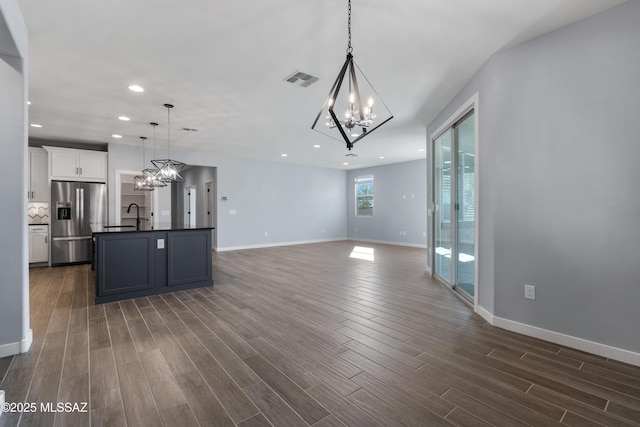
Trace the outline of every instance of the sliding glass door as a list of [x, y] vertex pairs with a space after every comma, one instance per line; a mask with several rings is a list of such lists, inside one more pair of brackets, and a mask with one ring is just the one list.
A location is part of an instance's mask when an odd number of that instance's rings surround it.
[[434, 200], [434, 273], [466, 298], [473, 301], [475, 296], [475, 191], [476, 186], [475, 163], [475, 135], [473, 110], [437, 137], [433, 142]]
[[452, 245], [451, 210], [451, 153], [452, 131], [451, 128], [434, 141], [434, 179], [435, 189], [434, 196], [435, 216], [434, 239], [435, 256], [434, 261], [435, 269], [435, 273], [448, 283], [452, 281], [451, 257]]

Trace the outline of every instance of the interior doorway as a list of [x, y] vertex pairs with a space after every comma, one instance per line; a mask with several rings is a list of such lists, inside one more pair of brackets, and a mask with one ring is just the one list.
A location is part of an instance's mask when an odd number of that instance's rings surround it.
[[[134, 183], [134, 177], [141, 174], [137, 171], [133, 171], [117, 170], [115, 174], [115, 213], [114, 217], [115, 223], [109, 225], [119, 225], [129, 227], [135, 227], [138, 213], [140, 217], [140, 228], [143, 230], [149, 230], [157, 227], [157, 217], [153, 214], [157, 209], [157, 199], [155, 196], [155, 191], [143, 191], [135, 190]], [[128, 209], [131, 204], [137, 204], [139, 209]]]
[[214, 215], [214, 194], [213, 181], [205, 181], [205, 198], [206, 206], [205, 204], [206, 222], [206, 227], [214, 227], [215, 222]]
[[197, 196], [197, 186], [189, 186], [184, 188], [184, 213], [185, 225], [192, 227], [196, 227], [197, 208], [196, 210]]

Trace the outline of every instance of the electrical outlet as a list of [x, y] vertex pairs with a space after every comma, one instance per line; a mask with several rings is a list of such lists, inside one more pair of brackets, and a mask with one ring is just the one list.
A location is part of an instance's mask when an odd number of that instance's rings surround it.
[[535, 300], [535, 286], [525, 284], [525, 293], [524, 295], [525, 299]]

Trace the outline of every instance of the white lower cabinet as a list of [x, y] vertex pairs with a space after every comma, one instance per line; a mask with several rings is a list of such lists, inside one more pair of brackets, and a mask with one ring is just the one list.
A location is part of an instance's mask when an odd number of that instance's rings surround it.
[[48, 225], [29, 225], [29, 263], [41, 263], [49, 261], [49, 238]]

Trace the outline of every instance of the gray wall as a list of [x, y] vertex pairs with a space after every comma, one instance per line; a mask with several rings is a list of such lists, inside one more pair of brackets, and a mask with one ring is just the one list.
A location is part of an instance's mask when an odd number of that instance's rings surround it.
[[[640, 229], [637, 225], [640, 209], [637, 187], [640, 175], [636, 160], [640, 155], [637, 120], [640, 113], [640, 48], [640, 2], [629, 2], [584, 21], [565, 27], [494, 56], [428, 128], [429, 135], [474, 92], [479, 91], [480, 153], [479, 157], [480, 211], [479, 304], [496, 316], [572, 336], [636, 352], [640, 351], [640, 313], [638, 309], [640, 298]], [[536, 301], [530, 301], [523, 298], [524, 283], [536, 285]]]
[[[425, 160], [412, 161], [382, 166], [352, 170], [348, 171], [346, 184], [347, 200], [347, 217], [348, 235], [349, 239], [396, 243], [414, 246], [426, 247], [427, 217], [427, 202], [426, 179], [427, 169]], [[355, 177], [373, 175], [374, 179], [374, 214], [370, 217], [355, 215]]]
[[184, 212], [184, 188], [189, 187], [196, 187], [196, 226], [206, 226], [206, 202], [205, 183], [212, 180], [214, 192], [213, 194], [214, 206], [214, 210], [212, 213], [215, 222], [215, 214], [218, 212], [215, 209], [217, 197], [215, 193], [216, 183], [216, 168], [208, 167], [194, 166], [184, 170], [181, 174], [185, 182], [181, 183], [176, 183], [172, 184], [172, 211], [175, 215], [172, 215], [172, 223], [181, 225], [185, 223]]
[[20, 342], [29, 334], [27, 221], [25, 216], [27, 203], [26, 195], [27, 187], [27, 73], [27, 29], [21, 16], [16, 2], [12, 0], [0, 0], [0, 149], [2, 153], [0, 157], [0, 169], [6, 178], [0, 181], [0, 243], [0, 269], [2, 273], [0, 277], [0, 357], [20, 352]]
[[[309, 241], [343, 239], [347, 237], [345, 212], [346, 208], [345, 171], [267, 162], [212, 155], [208, 153], [172, 151], [172, 157], [191, 165], [217, 167], [217, 223], [216, 230], [218, 249], [224, 249]], [[140, 150], [135, 147], [121, 144], [110, 144], [109, 149], [109, 185], [113, 186], [116, 169], [140, 169]], [[171, 196], [165, 192], [159, 201], [159, 211], [171, 209]], [[113, 192], [109, 193], [109, 207], [114, 206]], [[228, 201], [220, 200], [224, 195]]]

